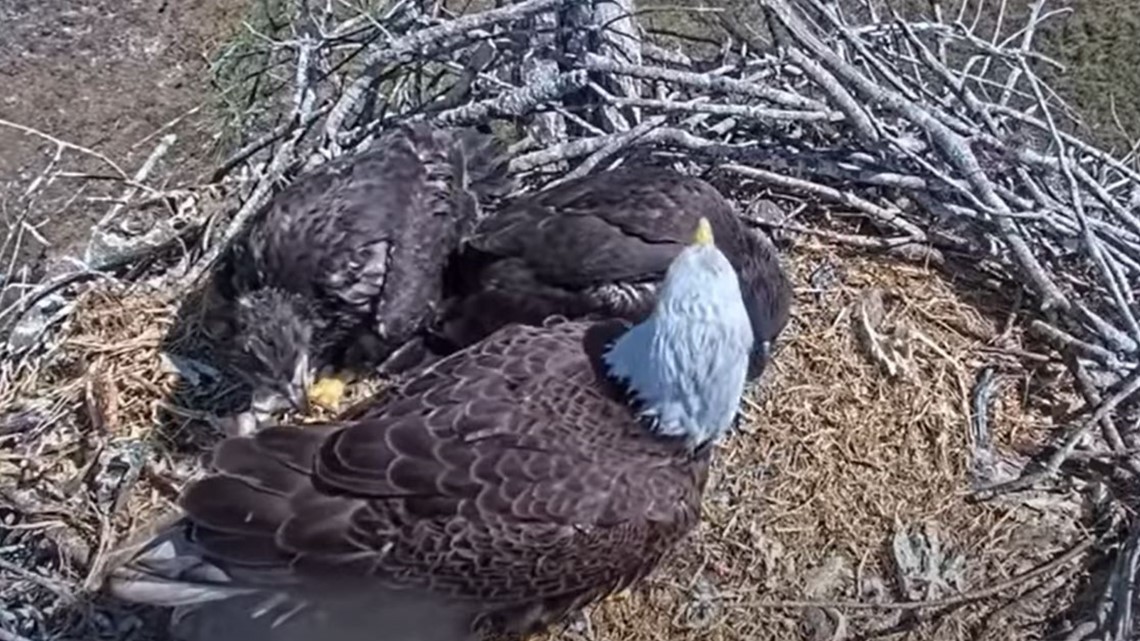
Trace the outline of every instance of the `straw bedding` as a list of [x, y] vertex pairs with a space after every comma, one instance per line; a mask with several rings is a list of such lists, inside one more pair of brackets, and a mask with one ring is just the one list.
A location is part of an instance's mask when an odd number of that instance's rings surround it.
[[[162, 639], [162, 614], [94, 596], [107, 550], [166, 512], [247, 391], [210, 358], [211, 303], [195, 294], [222, 246], [280, 185], [307, 167], [366, 146], [377, 131], [406, 120], [489, 125], [513, 141], [511, 167], [526, 192], [621, 161], [666, 163], [707, 177], [736, 200], [745, 219], [783, 239], [796, 291], [793, 315], [770, 367], [744, 404], [744, 421], [720, 450], [698, 530], [650, 580], [587, 611], [543, 638], [607, 639], [948, 639], [1127, 638], [1133, 629], [1133, 578], [1140, 563], [1140, 528], [1135, 527], [1139, 323], [1135, 322], [1140, 266], [1139, 175], [1129, 164], [1066, 133], [1064, 113], [1024, 60], [1037, 24], [1050, 16], [1037, 3], [1016, 40], [980, 35], [947, 13], [913, 25], [863, 8], [847, 15], [817, 0], [760, 0], [770, 34], [719, 21], [723, 46], [673, 47], [676, 36], [641, 29], [623, 0], [586, 9], [565, 0], [527, 0], [457, 15], [403, 4], [293, 16], [226, 55], [267, 62], [257, 76], [274, 88], [246, 113], [241, 144], [200, 186], [147, 188], [148, 174], [173, 142], [165, 138], [134, 177], [93, 151], [46, 136], [63, 151], [101, 162], [131, 186], [110, 214], [149, 215], [160, 222], [132, 235], [112, 225], [93, 228], [88, 268], [27, 287], [0, 314], [8, 332], [0, 380], [0, 639]], [[348, 403], [383, 391], [384, 380], [350, 386]], [[567, 23], [596, 37], [554, 37]]]

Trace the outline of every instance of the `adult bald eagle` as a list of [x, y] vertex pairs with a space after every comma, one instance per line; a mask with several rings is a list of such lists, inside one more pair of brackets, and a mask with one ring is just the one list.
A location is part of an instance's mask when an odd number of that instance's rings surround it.
[[270, 200], [227, 249], [214, 279], [215, 291], [232, 304], [234, 341], [231, 352], [236, 370], [249, 378], [254, 391], [251, 409], [259, 415], [306, 406], [314, 371], [368, 369], [391, 358], [431, 320], [441, 296], [442, 269], [447, 256], [475, 223], [481, 203], [510, 189], [502, 146], [489, 135], [466, 129], [442, 129], [419, 123], [384, 134], [369, 151], [333, 160], [300, 177]]
[[774, 247], [766, 237], [747, 228], [724, 197], [708, 182], [667, 169], [642, 166], [592, 174], [515, 201], [482, 220], [449, 267], [449, 292], [434, 333], [455, 348], [470, 344], [509, 322], [537, 324], [552, 314], [581, 319], [588, 316], [616, 317], [638, 322], [653, 309], [655, 293], [671, 261], [681, 252], [699, 217], [708, 218], [722, 250], [738, 274], [756, 340], [748, 378], [758, 378], [767, 363], [772, 343], [788, 322], [791, 287]]
[[713, 445], [730, 428], [742, 394], [753, 336], [734, 269], [713, 244], [708, 224], [702, 220], [694, 245], [680, 252], [667, 271], [653, 310], [643, 322], [550, 320], [542, 326], [508, 325], [480, 342], [425, 367], [348, 422], [306, 427], [272, 426], [253, 435], [223, 440], [214, 453], [212, 474], [190, 485], [180, 500], [185, 515], [145, 543], [119, 551], [107, 584], [112, 593], [128, 600], [176, 607], [175, 634], [192, 641], [333, 640], [451, 641], [479, 638], [483, 633], [528, 634], [645, 576], [697, 521]]

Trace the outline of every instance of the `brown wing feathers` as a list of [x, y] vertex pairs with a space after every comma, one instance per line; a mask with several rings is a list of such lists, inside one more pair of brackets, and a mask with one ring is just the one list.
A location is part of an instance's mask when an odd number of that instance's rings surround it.
[[[269, 427], [250, 437], [226, 440], [213, 453], [214, 474], [191, 485], [180, 500], [186, 514], [182, 527], [205, 561], [225, 570], [235, 590], [250, 587], [272, 590], [330, 578], [374, 588], [426, 589], [436, 597], [464, 603], [499, 632], [527, 632], [644, 575], [699, 517], [699, 499], [707, 475], [708, 451], [692, 457], [682, 443], [656, 437], [636, 421], [620, 390], [608, 383], [599, 368], [601, 347], [627, 326], [620, 322], [557, 321], [541, 326], [511, 325], [433, 364], [331, 425]], [[698, 183], [680, 182], [663, 191], [618, 172], [598, 177], [603, 188], [584, 183], [537, 197], [531, 210], [489, 225], [471, 245], [494, 252], [498, 242], [526, 264], [520, 269], [504, 269], [505, 278], [523, 276], [552, 291], [537, 313], [563, 290], [571, 315], [584, 302], [572, 289], [602, 281], [659, 277], [691, 232], [696, 215], [711, 216], [718, 239], [729, 245], [737, 240], [715, 228], [716, 202]], [[484, 266], [483, 279], [513, 258]], [[524, 295], [537, 290], [529, 285], [516, 289]]]
[[[207, 554], [254, 572], [285, 565], [323, 575], [334, 567], [404, 585], [421, 585], [446, 590], [460, 598], [527, 599], [612, 587], [626, 581], [648, 560], [631, 553], [645, 548], [665, 531], [683, 527], [695, 517], [684, 495], [668, 449], [653, 442], [608, 451], [606, 442], [624, 435], [609, 425], [558, 428], [562, 420], [615, 420], [620, 413], [583, 414], [574, 404], [602, 400], [567, 397], [568, 406], [556, 407], [518, 387], [522, 385], [556, 385], [551, 371], [592, 379], [593, 374], [556, 357], [567, 338], [543, 335], [530, 328], [515, 329], [533, 340], [489, 341], [484, 350], [461, 359], [449, 359], [399, 390], [356, 423], [344, 426], [267, 428], [253, 437], [225, 441], [213, 457], [218, 474], [190, 486], [182, 503]], [[628, 558], [628, 564], [614, 566], [614, 558]]]
[[708, 182], [661, 168], [629, 167], [586, 176], [516, 201], [481, 222], [447, 270], [447, 301], [432, 331], [455, 348], [471, 344], [505, 324], [515, 322], [536, 325], [552, 313], [580, 319], [594, 315], [640, 320], [649, 312], [655, 296], [653, 285], [660, 281], [670, 263], [688, 241], [699, 216], [709, 220], [718, 244], [737, 270], [762, 352], [756, 356], [749, 376], [759, 376], [767, 359], [765, 342], [773, 340], [786, 325], [791, 289], [771, 244], [745, 227], [725, 198]]

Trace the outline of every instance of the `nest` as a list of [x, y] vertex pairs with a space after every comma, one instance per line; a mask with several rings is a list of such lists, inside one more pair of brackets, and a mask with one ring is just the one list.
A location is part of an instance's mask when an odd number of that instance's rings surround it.
[[[93, 233], [83, 269], [10, 289], [19, 293], [0, 313], [9, 335], [0, 380], [0, 573], [7, 575], [0, 615], [1, 638], [147, 638], [162, 627], [151, 612], [92, 597], [108, 549], [167, 511], [246, 390], [210, 359], [207, 303], [195, 296], [221, 248], [285, 180], [328, 159], [364, 148], [383, 130], [407, 121], [489, 126], [513, 141], [511, 167], [526, 192], [623, 162], [657, 162], [706, 177], [736, 201], [742, 216], [778, 239], [796, 286], [793, 317], [768, 371], [746, 401], [744, 422], [718, 455], [699, 530], [651, 578], [547, 634], [596, 639], [847, 639], [896, 633], [913, 638], [1127, 638], [1140, 538], [1133, 513], [1140, 339], [1136, 300], [1140, 278], [1140, 177], [1131, 164], [1076, 138], [1035, 66], [1050, 63], [1031, 51], [1033, 32], [1051, 14], [1035, 3], [1014, 39], [977, 33], [950, 13], [911, 23], [861, 5], [846, 13], [818, 0], [761, 0], [766, 26], [714, 21], [722, 42], [685, 45], [643, 27], [627, 2], [526, 1], [463, 14], [402, 3], [380, 10], [312, 9], [225, 54], [233, 60], [262, 59], [258, 101], [241, 119], [240, 143], [203, 186], [151, 189], [147, 178], [174, 141], [165, 137], [133, 177], [103, 155], [33, 130], [63, 151], [102, 163], [128, 187]], [[366, 380], [349, 393], [364, 398], [384, 382]]]

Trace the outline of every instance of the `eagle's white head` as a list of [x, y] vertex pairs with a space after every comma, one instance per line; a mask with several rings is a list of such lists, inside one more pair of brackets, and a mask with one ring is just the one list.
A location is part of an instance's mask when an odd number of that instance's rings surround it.
[[692, 447], [720, 439], [732, 425], [743, 392], [754, 339], [751, 322], [743, 301], [737, 275], [727, 258], [716, 248], [708, 220], [701, 218], [692, 243], [674, 259], [659, 290], [656, 306], [648, 318], [623, 334], [603, 356], [611, 375], [625, 383], [640, 402], [643, 414], [650, 419], [656, 431], [664, 435], [684, 437]]

